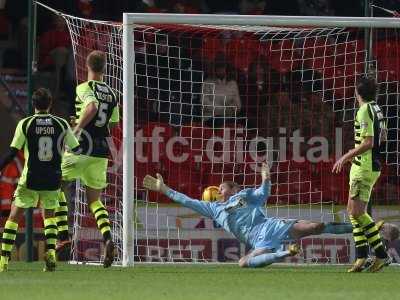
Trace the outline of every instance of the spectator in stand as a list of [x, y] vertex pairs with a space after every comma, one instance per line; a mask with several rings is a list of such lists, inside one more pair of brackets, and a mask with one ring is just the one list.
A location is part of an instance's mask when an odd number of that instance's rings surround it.
[[55, 15], [53, 18], [51, 26], [49, 26], [49, 30], [45, 32], [40, 36], [39, 41], [39, 69], [44, 70], [52, 70], [56, 68], [57, 63], [62, 63], [62, 61], [66, 62], [71, 44], [69, 33], [65, 22], [63, 18]]
[[202, 91], [203, 95], [202, 99], [203, 113], [203, 120], [205, 121], [205, 125], [216, 128], [228, 123], [235, 123], [237, 118], [240, 116], [241, 108], [241, 102], [237, 83], [233, 78], [227, 66], [228, 63], [223, 56], [219, 54], [216, 58], [213, 73], [204, 81]]
[[192, 58], [186, 47], [179, 47], [172, 37], [167, 38], [165, 34], [156, 34], [154, 43], [147, 43], [146, 47], [136, 53], [135, 59], [137, 78], [137, 83], [136, 94], [142, 104], [140, 108], [143, 112], [139, 118], [146, 118], [146, 113], [148, 114], [147, 118], [151, 120], [157, 120], [159, 117], [161, 121], [167, 122], [173, 126], [180, 126], [185, 123], [189, 123], [198, 119], [199, 111], [199, 97], [201, 90], [202, 73], [200, 70], [199, 61]]
[[39, 70], [55, 72], [55, 92], [56, 98], [60, 96], [59, 91], [65, 86], [66, 66], [71, 50], [71, 45], [70, 36], [65, 21], [62, 17], [54, 15], [52, 19], [52, 26], [39, 37]]
[[[249, 66], [248, 78], [246, 88], [241, 94], [243, 99], [245, 99], [244, 108], [246, 115], [249, 120], [249, 124], [250, 128], [260, 128], [261, 124], [259, 124], [263, 121], [262, 112], [263, 108], [267, 105], [268, 101], [269, 94], [271, 93], [271, 78], [273, 70], [266, 64], [266, 58], [260, 58]], [[279, 74], [277, 74], [278, 78], [279, 81]]]

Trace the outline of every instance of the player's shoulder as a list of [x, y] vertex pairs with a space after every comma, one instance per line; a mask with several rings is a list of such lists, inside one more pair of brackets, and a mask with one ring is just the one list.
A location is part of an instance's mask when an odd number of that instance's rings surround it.
[[368, 117], [369, 115], [369, 103], [363, 103], [359, 108], [357, 112], [357, 117], [362, 118]]
[[358, 112], [366, 112], [368, 109], [368, 105], [369, 107], [368, 103], [364, 103], [359, 107]]
[[68, 128], [69, 126], [69, 124], [67, 120], [61, 117], [54, 115], [51, 114], [50, 117], [53, 119], [64, 128], [64, 130]]
[[91, 81], [86, 81], [84, 82], [83, 82], [77, 85], [76, 88], [78, 90], [80, 90], [90, 88], [89, 83]]
[[20, 120], [17, 124], [18, 125], [16, 126], [21, 125], [34, 118], [35, 116], [33, 115], [29, 115], [31, 116], [28, 116]]
[[109, 93], [114, 95], [115, 97], [115, 91], [110, 85], [103, 81], [93, 81], [93, 87], [100, 90], [101, 91]]
[[90, 92], [94, 90], [94, 84], [92, 80], [91, 80], [80, 83], [76, 88], [76, 92], [78, 95], [84, 93]]
[[17, 124], [17, 128], [20, 127], [23, 131], [24, 132], [25, 132], [27, 127], [30, 123], [35, 117], [35, 115], [31, 115], [29, 116], [24, 118], [20, 120]]

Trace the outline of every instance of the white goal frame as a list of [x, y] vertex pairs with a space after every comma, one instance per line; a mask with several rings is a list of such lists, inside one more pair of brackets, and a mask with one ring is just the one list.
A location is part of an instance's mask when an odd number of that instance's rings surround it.
[[202, 14], [204, 15], [171, 14], [123, 13], [123, 113], [123, 255], [122, 266], [134, 266], [134, 238], [133, 213], [135, 194], [135, 185], [131, 183], [134, 176], [134, 165], [135, 141], [129, 134], [135, 132], [134, 107], [134, 76], [131, 75], [135, 73], [134, 46], [134, 40], [133, 31], [136, 24], [172, 24], [213, 25], [236, 25], [240, 26], [249, 25], [257, 26], [288, 27], [346, 27], [369, 28], [400, 28], [400, 18], [394, 18], [346, 17], [321, 17], [299, 16], [278, 16], [220, 15]]

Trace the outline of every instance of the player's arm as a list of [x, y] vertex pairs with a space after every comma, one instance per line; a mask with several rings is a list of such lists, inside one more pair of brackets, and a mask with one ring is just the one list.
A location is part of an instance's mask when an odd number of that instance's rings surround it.
[[74, 129], [74, 134], [78, 135], [81, 133], [82, 129], [86, 127], [93, 119], [97, 114], [98, 108], [98, 104], [97, 99], [96, 101], [92, 101], [87, 104], [81, 117], [80, 118], [78, 123]]
[[259, 205], [263, 204], [267, 200], [270, 195], [271, 187], [270, 172], [270, 168], [268, 164], [269, 163], [263, 163], [261, 169], [262, 184], [256, 189], [252, 189], [251, 191], [250, 198], [251, 202], [256, 203], [260, 204]]
[[25, 134], [23, 132], [22, 127], [23, 121], [20, 121], [17, 126], [15, 132], [12, 142], [8, 151], [1, 159], [0, 162], [0, 173], [4, 168], [5, 166], [13, 160], [16, 156], [18, 152], [23, 146], [26, 140]]
[[79, 90], [77, 88], [77, 97], [84, 103], [83, 106], [83, 111], [73, 131], [75, 135], [79, 136], [82, 130], [83, 129], [90, 123], [97, 114], [98, 108], [99, 103], [95, 95], [93, 90], [90, 88], [85, 88], [87, 89]]
[[354, 148], [349, 151], [338, 160], [334, 165], [332, 171], [333, 173], [337, 173], [341, 172], [344, 164], [351, 161], [355, 157], [360, 155], [369, 150], [373, 148], [374, 144], [374, 138], [373, 140], [374, 135], [373, 122], [369, 115], [367, 110], [365, 110], [361, 113], [360, 122], [360, 135], [363, 139], [360, 145]]
[[346, 162], [350, 162], [353, 158], [373, 148], [373, 137], [371, 136], [366, 136], [361, 144], [353, 149], [349, 151], [338, 160], [333, 167], [333, 172], [336, 173], [340, 173], [343, 167], [343, 166]]
[[74, 134], [70, 126], [67, 124], [68, 126], [66, 130], [64, 141], [66, 146], [67, 145], [70, 150], [73, 150], [79, 146], [79, 142], [75, 135]]
[[146, 175], [143, 181], [143, 186], [147, 189], [158, 192], [162, 193], [174, 201], [188, 208], [189, 208], [206, 217], [213, 218], [213, 211], [210, 203], [192, 199], [189, 197], [183, 194], [173, 190], [166, 185], [163, 181], [163, 179], [161, 175], [157, 173], [157, 179], [149, 175]]
[[109, 128], [111, 129], [118, 125], [120, 120], [119, 105], [115, 106], [111, 115], [109, 122]]

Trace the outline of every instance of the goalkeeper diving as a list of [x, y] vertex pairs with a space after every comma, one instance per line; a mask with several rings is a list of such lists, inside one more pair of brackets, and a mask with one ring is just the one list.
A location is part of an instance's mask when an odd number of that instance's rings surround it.
[[317, 235], [322, 233], [341, 234], [352, 233], [352, 225], [345, 223], [322, 223], [303, 220], [286, 219], [267, 217], [265, 208], [265, 204], [271, 192], [270, 169], [267, 163], [263, 163], [261, 168], [262, 184], [257, 188], [251, 188], [241, 189], [237, 183], [229, 181], [222, 182], [219, 187], [219, 193], [222, 199], [215, 202], [206, 202], [193, 199], [168, 187], [163, 181], [162, 176], [158, 173], [156, 178], [146, 174], [142, 185], [147, 189], [162, 193], [174, 201], [200, 214], [213, 220], [228, 232], [232, 234], [241, 242], [250, 246], [251, 251], [239, 260], [239, 267], [263, 267], [282, 260], [286, 257], [298, 254], [300, 250], [296, 243], [289, 245], [285, 251], [283, 246], [286, 242], [300, 239], [310, 235]]

